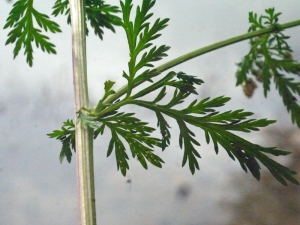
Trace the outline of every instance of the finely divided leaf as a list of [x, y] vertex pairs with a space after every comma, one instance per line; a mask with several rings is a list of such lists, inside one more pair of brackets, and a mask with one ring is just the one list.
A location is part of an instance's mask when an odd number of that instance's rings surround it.
[[71, 161], [72, 153], [71, 149], [73, 149], [75, 153], [75, 125], [72, 120], [66, 120], [68, 121], [64, 122], [62, 127], [61, 130], [55, 130], [51, 133], [47, 134], [50, 138], [55, 138], [61, 141], [62, 143], [62, 147], [59, 158], [61, 163], [65, 157], [70, 164]]
[[159, 32], [167, 26], [168, 19], [157, 19], [152, 26], [148, 21], [150, 17], [151, 18], [153, 14], [148, 12], [154, 5], [155, 1], [151, 0], [144, 0], [142, 6], [137, 6], [136, 12], [135, 19], [131, 20], [132, 0], [125, 0], [125, 2], [121, 1], [121, 5], [123, 16], [122, 26], [125, 30], [128, 41], [130, 59], [128, 65], [129, 72], [127, 73], [124, 72], [123, 78], [124, 77], [128, 80], [127, 97], [129, 97], [134, 86], [134, 82], [138, 79], [142, 81], [151, 81], [151, 76], [155, 76], [155, 70], [147, 70], [138, 75], [137, 74], [138, 71], [145, 67], [153, 67], [153, 62], [160, 60], [167, 55], [166, 53], [170, 47], [163, 45], [158, 47], [154, 46], [148, 51], [143, 53], [143, 55], [139, 55], [154, 44], [151, 42], [162, 35]]
[[[90, 22], [90, 25], [94, 31], [95, 35], [99, 37], [102, 41], [104, 32], [103, 28], [107, 28], [113, 32], [115, 32], [115, 26], [120, 26], [121, 20], [117, 15], [120, 11], [118, 7], [107, 4], [106, 5], [104, 1], [100, 0], [94, 1], [96, 0], [85, 0], [85, 20]], [[57, 0], [54, 5], [52, 15], [57, 16], [60, 14], [65, 14], [67, 17], [67, 23], [69, 24], [71, 23], [70, 14], [69, 2], [66, 0]], [[86, 27], [86, 34], [88, 35], [89, 31], [88, 27]]]
[[[114, 82], [108, 80], [104, 86], [105, 93], [95, 109], [86, 111], [85, 115], [79, 111], [79, 118], [85, 125], [94, 128], [94, 138], [103, 133], [105, 128], [111, 130], [111, 139], [108, 146], [107, 156], [115, 152], [117, 167], [125, 177], [129, 167], [126, 147], [129, 147], [132, 157], [136, 157], [144, 168], [148, 168], [147, 161], [158, 167], [162, 166], [163, 160], [154, 153], [155, 147], [164, 150], [171, 144], [171, 137], [170, 128], [167, 118], [172, 118], [177, 122], [179, 129], [179, 145], [183, 152], [182, 167], [189, 163], [189, 169], [193, 175], [200, 167], [198, 161], [200, 155], [197, 148], [200, 144], [199, 137], [191, 130], [190, 126], [203, 130], [206, 143], [212, 143], [217, 154], [222, 146], [231, 158], [238, 161], [245, 172], [249, 171], [258, 181], [260, 177], [260, 163], [267, 167], [276, 179], [284, 185], [289, 181], [298, 185], [298, 181], [293, 176], [295, 172], [281, 165], [269, 158], [266, 154], [277, 156], [290, 154], [288, 152], [272, 147], [263, 147], [243, 139], [233, 132], [247, 132], [256, 131], [275, 122], [267, 119], [256, 119], [248, 118], [254, 114], [241, 109], [222, 112], [216, 108], [224, 106], [231, 98], [220, 96], [215, 98], [193, 99], [189, 102], [189, 98], [197, 94], [197, 88], [204, 82], [195, 76], [188, 75], [183, 72], [177, 72], [172, 71], [164, 75], [155, 69], [147, 69], [139, 74], [136, 73], [146, 67], [152, 67], [154, 62], [166, 56], [166, 51], [170, 48], [165, 45], [150, 48], [153, 40], [161, 36], [158, 32], [166, 27], [168, 19], [161, 20], [157, 19], [152, 26], [149, 21], [153, 14], [149, 12], [155, 2], [154, 0], [144, 0], [141, 7], [137, 7], [135, 18], [131, 20], [132, 0], [120, 1], [123, 14], [122, 26], [125, 30], [128, 41], [130, 59], [128, 65], [128, 72], [123, 72], [123, 77], [128, 80], [127, 96], [121, 100], [118, 96], [115, 100], [106, 102], [107, 97], [119, 93], [112, 90]], [[298, 109], [293, 95], [300, 93], [299, 84], [276, 73], [279, 68], [289, 72], [299, 72], [299, 63], [289, 59], [289, 48], [285, 41], [287, 37], [280, 35], [280, 27], [274, 26], [275, 34], [270, 36], [260, 37], [252, 40], [252, 47], [249, 53], [238, 66], [237, 79], [237, 84], [243, 84], [250, 81], [248, 73], [254, 75], [259, 82], [263, 82], [266, 94], [270, 87], [270, 79], [274, 78], [281, 95], [285, 96], [284, 102], [292, 114], [295, 121], [300, 120], [295, 113]], [[135, 117], [134, 113], [119, 112], [121, 106], [132, 104], [151, 110], [157, 117], [157, 126], [161, 134], [161, 138], [152, 137], [156, 129]], [[248, 17], [251, 24], [250, 30], [254, 30], [277, 23], [279, 14], [272, 10], [268, 10], [269, 17], [259, 17], [251, 12]], [[54, 131], [51, 137], [69, 138], [65, 134], [70, 135], [69, 130], [63, 127], [61, 131]], [[137, 83], [141, 83], [146, 81], [150, 81], [147, 86], [135, 94], [131, 95], [133, 89]], [[156, 91], [160, 92], [150, 101], [142, 98]], [[62, 157], [71, 157], [67, 147]], [[273, 58], [273, 52], [277, 53], [285, 59]], [[92, 4], [101, 4], [100, 0], [88, 0]], [[174, 90], [172, 97], [166, 95], [170, 88]], [[152, 78], [159, 75], [163, 76], [157, 81], [153, 81]], [[170, 98], [166, 104], [159, 103], [167, 97]], [[271, 23], [266, 23], [266, 19]]]
[[[127, 160], [129, 159], [126, 153], [126, 150], [123, 143], [119, 137], [122, 137], [128, 144], [131, 151], [133, 158], [137, 157], [140, 162], [145, 169], [148, 168], [146, 160], [152, 164], [158, 167], [162, 167], [163, 160], [159, 157], [153, 153], [153, 147], [162, 147], [162, 140], [150, 136], [155, 129], [146, 125], [148, 124], [141, 121], [133, 116], [133, 113], [118, 113], [110, 117], [103, 118], [101, 122], [112, 131], [112, 138], [110, 142], [108, 151], [107, 155], [109, 156], [114, 149], [115, 151], [118, 168], [120, 168], [123, 175], [125, 176], [126, 172], [129, 167]], [[99, 129], [105, 129], [100, 127]], [[94, 132], [98, 132], [97, 130]]]
[[[300, 128], [300, 106], [296, 99], [300, 97], [300, 82], [295, 82], [293, 76], [299, 77], [300, 73], [300, 63], [292, 58], [292, 50], [286, 40], [289, 39], [289, 36], [284, 35], [278, 23], [278, 18], [281, 13], [275, 13], [274, 7], [266, 10], [266, 16], [257, 17], [257, 14], [249, 13], [249, 21], [251, 24], [249, 31], [253, 31], [265, 28], [266, 27], [273, 27], [274, 31], [273, 33], [253, 38], [250, 40], [251, 49], [249, 53], [244, 57], [242, 62], [238, 63], [237, 81], [237, 85], [243, 84], [244, 85], [251, 80], [252, 84], [251, 94], [249, 94], [249, 87], [245, 89], [245, 94], [249, 97], [251, 96], [256, 86], [255, 82], [249, 76], [254, 76], [258, 82], [262, 82], [263, 84], [265, 98], [270, 90], [271, 81], [273, 80], [287, 110], [291, 115], [292, 122], [297, 124]], [[289, 73], [288, 75], [283, 72]]]
[[48, 41], [49, 39], [48, 37], [42, 34], [42, 30], [38, 29], [34, 27], [34, 19], [40, 28], [47, 32], [48, 30], [53, 33], [61, 32], [58, 24], [50, 20], [48, 16], [39, 12], [33, 8], [33, 1], [25, 0], [19, 0], [13, 5], [13, 9], [11, 10], [7, 19], [7, 23], [5, 24], [4, 29], [13, 27], [13, 29], [9, 32], [7, 42], [6, 40], [6, 45], [15, 43], [14, 54], [14, 59], [18, 54], [22, 47], [24, 48], [24, 52], [26, 56], [26, 60], [30, 67], [33, 65], [33, 51], [32, 42], [35, 42], [36, 46], [49, 53], [56, 54], [55, 45]]

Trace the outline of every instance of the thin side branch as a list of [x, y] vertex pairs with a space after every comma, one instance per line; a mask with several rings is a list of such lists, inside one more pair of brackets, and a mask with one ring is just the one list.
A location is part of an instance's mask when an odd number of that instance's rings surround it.
[[[183, 55], [172, 60], [156, 68], [156, 72], [153, 76], [153, 77], [160, 73], [161, 73], [182, 63], [199, 56], [212, 51], [218, 49], [252, 38], [258, 36], [274, 32], [277, 28], [275, 27], [272, 27], [268, 28], [262, 29], [258, 31], [250, 32], [244, 34], [228, 39], [216, 43], [196, 50]], [[127, 85], [126, 85], [121, 88], [113, 95], [106, 100], [105, 103], [109, 104], [115, 101], [127, 92]], [[282, 30], [290, 28], [295, 27], [300, 25], [300, 20], [295, 20], [297, 21], [294, 21], [279, 25]], [[134, 84], [134, 88], [135, 87], [139, 85], [145, 81], [139, 81]]]

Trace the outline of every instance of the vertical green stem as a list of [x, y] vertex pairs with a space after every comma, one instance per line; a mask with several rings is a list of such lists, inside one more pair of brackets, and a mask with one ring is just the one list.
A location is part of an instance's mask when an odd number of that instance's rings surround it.
[[[79, 205], [80, 225], [96, 225], [95, 193], [94, 182], [93, 153], [93, 129], [84, 129], [80, 121], [75, 128], [76, 149], [77, 165], [77, 175], [79, 196]], [[87, 77], [86, 44], [84, 13], [84, 4], [83, 0], [69, 0], [71, 14], [72, 34], [72, 46], [73, 68], [73, 77], [75, 97], [75, 107], [77, 112], [83, 107], [89, 109], [90, 107], [88, 93]]]

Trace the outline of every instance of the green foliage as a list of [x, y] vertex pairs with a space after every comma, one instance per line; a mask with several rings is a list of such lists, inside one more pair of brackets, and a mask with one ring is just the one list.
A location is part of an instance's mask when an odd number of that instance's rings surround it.
[[[94, 138], [104, 133], [105, 128], [110, 130], [111, 138], [107, 152], [108, 157], [115, 151], [117, 167], [124, 176], [129, 168], [126, 146], [128, 146], [133, 157], [137, 157], [142, 166], [147, 169], [147, 161], [158, 167], [162, 166], [163, 160], [153, 153], [156, 147], [165, 150], [170, 145], [171, 133], [167, 118], [175, 119], [180, 130], [178, 139], [180, 148], [183, 149], [182, 167], [188, 164], [192, 175], [200, 168], [198, 161], [200, 155], [197, 149], [200, 143], [191, 127], [203, 129], [206, 142], [213, 144], [215, 152], [218, 153], [220, 146], [224, 149], [233, 160], [237, 159], [245, 173], [249, 170], [256, 179], [260, 180], [260, 163], [266, 166], [276, 179], [285, 186], [287, 180], [295, 184], [299, 183], [293, 176], [295, 172], [279, 164], [265, 155], [266, 153], [277, 156], [290, 154], [289, 152], [280, 150], [275, 147], [263, 147], [245, 140], [232, 132], [242, 132], [247, 133], [258, 130], [275, 122], [267, 119], [248, 119], [254, 114], [241, 109], [222, 112], [215, 110], [225, 105], [231, 98], [222, 96], [214, 98], [194, 99], [187, 105], [191, 98], [197, 95], [197, 88], [204, 83], [201, 79], [196, 78], [196, 76], [188, 75], [183, 72], [176, 72], [172, 71], [164, 75], [155, 69], [148, 69], [148, 67], [154, 67], [152, 63], [159, 60], [167, 55], [166, 51], [170, 48], [165, 45], [158, 47], [154, 46], [149, 51], [149, 47], [153, 45], [152, 41], [160, 36], [159, 32], [167, 26], [168, 19], [157, 19], [152, 25], [148, 20], [154, 15], [148, 11], [154, 6], [155, 0], [144, 0], [142, 6], [137, 6], [135, 18], [131, 21], [132, 0], [125, 0], [121, 5], [123, 16], [122, 25], [127, 35], [130, 57], [128, 65], [128, 72], [123, 71], [123, 77], [127, 79], [128, 84], [125, 97], [112, 89], [114, 82], [108, 80], [104, 85], [104, 95], [96, 107], [91, 110], [82, 109], [78, 113], [78, 121], [82, 123], [84, 127], [90, 127], [94, 129]], [[122, 106], [131, 104], [146, 108], [154, 113], [157, 118], [157, 126], [161, 134], [160, 138], [153, 137], [153, 133], [156, 129], [135, 117], [135, 113], [126, 113], [121, 111]], [[62, 131], [55, 131], [48, 136], [60, 139], [65, 136], [64, 127]], [[146, 82], [146, 87], [134, 94], [132, 91], [136, 84]], [[167, 90], [173, 90], [173, 95], [167, 103], [160, 103], [167, 95]], [[148, 94], [152, 93], [157, 90], [157, 95], [153, 100], [149, 100]], [[272, 15], [270, 21], [276, 21], [276, 15]], [[246, 79], [237, 77], [243, 81]], [[281, 48], [285, 48], [282, 43]], [[156, 81], [153, 79], [160, 78]]]
[[[86, 14], [85, 19], [90, 22], [90, 25], [94, 31], [95, 35], [97, 35], [102, 41], [104, 32], [102, 28], [106, 28], [114, 32], [115, 32], [114, 26], [119, 26], [122, 20], [118, 16], [114, 15], [120, 12], [117, 6], [113, 6], [108, 4], [101, 0], [85, 0], [85, 12]], [[57, 0], [53, 8], [54, 9], [52, 15], [56, 16], [60, 14], [64, 14], [67, 15], [67, 23], [70, 24], [71, 22], [70, 14], [69, 1], [67, 0]], [[86, 25], [86, 34], [88, 35], [89, 31], [88, 27]]]
[[[48, 16], [37, 11], [33, 6], [33, 0], [18, 0], [13, 6], [13, 8], [10, 12], [5, 25], [3, 29], [9, 28], [13, 28], [8, 34], [8, 38], [5, 45], [15, 43], [14, 54], [14, 59], [18, 54], [22, 47], [24, 48], [24, 53], [26, 56], [26, 60], [30, 67], [33, 65], [33, 49], [32, 42], [35, 42], [37, 48], [41, 47], [42, 51], [46, 51], [49, 53], [56, 54], [55, 45], [49, 41], [49, 37], [43, 34], [42, 29], [47, 32], [48, 30], [53, 33], [61, 32], [58, 24], [51, 20], [50, 20]], [[115, 32], [114, 26], [120, 25], [121, 19], [114, 14], [120, 13], [118, 7], [109, 5], [100, 0], [86, 0], [85, 3], [86, 20], [90, 21], [90, 25], [94, 31], [95, 35], [102, 39], [104, 33], [103, 28], [107, 28], [114, 32]], [[60, 14], [64, 14], [67, 15], [67, 20], [69, 24], [71, 22], [69, 4], [68, 0], [57, 0], [54, 5], [54, 10], [52, 15], [56, 16]], [[38, 25], [41, 29], [35, 28], [34, 19]], [[87, 27], [86, 29], [87, 36], [89, 31]]]
[[[292, 122], [297, 124], [300, 128], [300, 107], [297, 102], [297, 98], [300, 94], [300, 84], [299, 80], [300, 70], [300, 63], [293, 59], [292, 50], [286, 41], [290, 37], [284, 35], [278, 23], [278, 18], [281, 13], [275, 13], [274, 8], [265, 10], [268, 15], [257, 17], [257, 14], [249, 13], [249, 21], [251, 25], [248, 31], [254, 31], [268, 27], [272, 27], [274, 31], [273, 33], [250, 39], [251, 51], [243, 58], [242, 62], [238, 63], [237, 80], [237, 85], [243, 84], [245, 92], [254, 92], [251, 89], [255, 88], [256, 86], [250, 76], [254, 76], [258, 82], [262, 82], [263, 84], [265, 98], [270, 88], [272, 78], [280, 95], [282, 98], [283, 102], [286, 107], [288, 112], [291, 112], [291, 116]], [[286, 73], [296, 76], [297, 80], [292, 77], [288, 77]]]
[[13, 8], [10, 12], [5, 25], [4, 29], [8, 28], [12, 28], [8, 35], [8, 38], [5, 45], [15, 43], [14, 54], [14, 58], [18, 55], [21, 48], [24, 47], [24, 53], [27, 57], [26, 61], [31, 67], [33, 64], [33, 51], [32, 42], [35, 42], [36, 46], [49, 53], [56, 54], [55, 45], [48, 41], [50, 39], [45, 35], [43, 34], [41, 30], [35, 27], [33, 17], [40, 28], [47, 32], [48, 30], [53, 33], [61, 32], [58, 24], [50, 20], [48, 16], [37, 11], [33, 6], [33, 0], [18, 0], [13, 6]]
[[130, 60], [128, 64], [129, 70], [128, 74], [125, 72], [123, 72], [123, 77], [125, 77], [128, 81], [127, 97], [129, 97], [135, 82], [140, 81], [146, 80], [151, 81], [151, 77], [150, 75], [154, 73], [156, 69], [147, 69], [137, 76], [137, 73], [141, 68], [146, 67], [153, 67], [152, 63], [161, 59], [166, 56], [167, 56], [166, 52], [170, 47], [163, 45], [159, 47], [152, 47], [149, 52], [144, 52], [139, 61], [137, 63], [137, 57], [145, 50], [153, 45], [152, 41], [156, 39], [161, 36], [158, 32], [165, 28], [169, 19], [162, 19], [164, 20], [157, 19], [151, 27], [150, 23], [147, 21], [152, 17], [153, 13], [148, 13], [150, 9], [154, 6], [155, 2], [156, 1], [150, 0], [143, 1], [142, 7], [138, 6], [136, 10], [136, 16], [134, 21], [130, 21], [130, 18], [132, 6], [132, 0], [129, 1], [121, 2], [120, 1], [123, 15], [123, 20], [122, 24], [121, 24], [125, 31], [127, 36], [129, 48]]
[[138, 159], [144, 168], [147, 169], [147, 164], [145, 159], [147, 159], [149, 162], [158, 167], [162, 167], [163, 160], [154, 154], [153, 153], [153, 146], [161, 147], [161, 140], [150, 136], [155, 129], [151, 127], [147, 126], [147, 123], [141, 121], [133, 116], [133, 113], [124, 113], [122, 112], [106, 118], [102, 121], [103, 125], [100, 129], [104, 129], [104, 126], [108, 127], [111, 131], [112, 137], [108, 148], [107, 157], [111, 154], [114, 147], [117, 161], [118, 170], [120, 168], [123, 175], [126, 176], [126, 170], [130, 168], [127, 162], [128, 159], [124, 145], [119, 137], [121, 137], [128, 143], [133, 157], [137, 156]]
[[62, 127], [61, 130], [54, 130], [53, 133], [47, 135], [51, 138], [55, 138], [61, 141], [62, 143], [62, 147], [59, 158], [61, 163], [65, 157], [70, 164], [71, 161], [72, 153], [71, 149], [73, 149], [75, 153], [75, 126], [72, 120], [66, 120], [68, 121], [64, 122]]
[[[194, 173], [199, 167], [197, 159], [201, 157], [193, 145], [200, 146], [195, 138], [195, 134], [188, 128], [187, 123], [204, 130], [207, 143], [213, 142], [216, 153], [218, 153], [218, 144], [222, 146], [234, 161], [236, 157], [246, 173], [248, 168], [254, 177], [259, 180], [260, 176], [260, 167], [256, 160], [258, 160], [267, 167], [277, 180], [286, 185], [286, 179], [294, 183], [298, 182], [290, 175], [296, 173], [279, 164], [262, 154], [263, 152], [278, 156], [288, 154], [288, 152], [273, 148], [267, 148], [251, 143], [229, 131], [238, 131], [247, 132], [259, 130], [259, 127], [264, 127], [276, 121], [264, 119], [258, 120], [250, 119], [246, 120], [252, 113], [241, 110], [229, 111], [222, 113], [217, 112], [213, 108], [222, 106], [230, 99], [226, 97], [222, 96], [211, 100], [207, 98], [200, 101], [194, 100], [187, 108], [180, 110], [170, 109], [170, 104], [164, 105], [154, 105], [145, 101], [137, 100], [133, 103], [160, 112], [176, 120], [180, 129], [179, 143], [181, 148], [184, 148], [184, 155], [182, 165], [183, 167], [188, 161], [191, 172]], [[188, 95], [183, 95], [176, 102], [182, 102]], [[202, 116], [193, 116], [193, 114], [200, 115], [205, 114]], [[179, 91], [175, 90], [176, 96]], [[162, 119], [158, 117], [159, 121]]]

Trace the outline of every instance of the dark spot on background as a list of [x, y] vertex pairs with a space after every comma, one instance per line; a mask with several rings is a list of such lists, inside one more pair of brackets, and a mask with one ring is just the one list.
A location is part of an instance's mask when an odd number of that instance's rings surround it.
[[0, 114], [5, 113], [7, 111], [7, 107], [2, 103], [0, 103]]
[[183, 183], [184, 184], [180, 184], [177, 188], [176, 193], [176, 197], [181, 200], [183, 200], [187, 199], [190, 195], [191, 191], [191, 189], [190, 185]]

